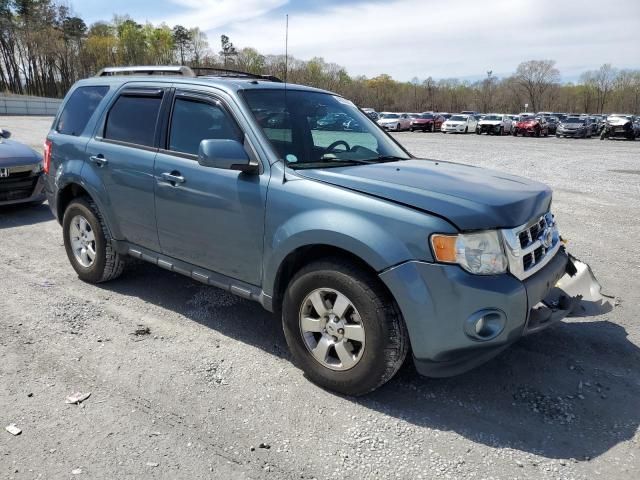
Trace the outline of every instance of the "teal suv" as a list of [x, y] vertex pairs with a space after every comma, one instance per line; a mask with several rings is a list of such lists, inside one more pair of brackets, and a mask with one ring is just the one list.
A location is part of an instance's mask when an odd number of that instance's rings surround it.
[[[81, 280], [95, 284], [118, 278], [131, 256], [254, 301], [280, 316], [292, 357], [310, 379], [325, 388], [356, 396], [375, 390], [396, 374], [410, 352], [419, 373], [430, 376], [448, 376], [464, 372], [487, 360], [523, 336], [544, 328], [572, 312], [577, 302], [600, 292], [590, 269], [567, 254], [551, 210], [552, 194], [548, 187], [531, 180], [479, 168], [433, 160], [416, 159], [350, 101], [329, 92], [281, 82], [274, 78], [220, 70], [198, 77], [186, 67], [133, 67], [103, 70], [98, 76], [80, 81], [68, 93], [46, 139], [44, 161], [46, 195], [51, 209], [62, 226], [66, 254]], [[358, 129], [324, 129], [320, 120], [332, 116], [349, 117]]]

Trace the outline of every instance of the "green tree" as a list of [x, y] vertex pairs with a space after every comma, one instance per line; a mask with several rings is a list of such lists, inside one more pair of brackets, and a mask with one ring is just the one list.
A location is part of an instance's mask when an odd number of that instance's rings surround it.
[[185, 61], [191, 49], [191, 45], [192, 39], [189, 30], [184, 27], [185, 26], [177, 25], [173, 29], [173, 40], [175, 47], [177, 50], [181, 65], [185, 65]]
[[221, 48], [220, 54], [223, 59], [224, 67], [227, 68], [230, 63], [232, 64], [234, 60], [238, 55], [236, 48], [230, 40], [228, 36], [224, 35], [221, 35]]

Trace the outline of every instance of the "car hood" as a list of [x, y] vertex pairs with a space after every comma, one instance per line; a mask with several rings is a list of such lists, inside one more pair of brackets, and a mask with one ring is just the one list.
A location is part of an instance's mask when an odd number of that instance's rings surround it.
[[412, 160], [366, 165], [322, 169], [296, 170], [300, 176], [379, 197], [438, 215], [445, 218], [461, 230], [477, 230], [520, 226], [533, 218], [541, 216], [550, 209], [552, 192], [546, 185], [520, 177], [472, 166], [427, 160], [412, 159]]
[[379, 124], [388, 123], [396, 123], [400, 121], [402, 119], [398, 118], [386, 118], [384, 119], [379, 119], [378, 122]]
[[578, 123], [564, 123], [560, 125], [566, 129], [576, 129], [583, 128], [584, 126], [584, 124]]
[[8, 140], [0, 140], [0, 166], [4, 167], [11, 166], [17, 166], [33, 164], [38, 162], [41, 160], [41, 156], [31, 148], [13, 140]]
[[500, 120], [482, 120], [478, 122], [481, 125], [498, 125], [502, 123]]
[[618, 126], [623, 125], [624, 125], [631, 122], [631, 120], [623, 117], [611, 117], [607, 119], [607, 123]]
[[428, 119], [418, 118], [412, 120], [412, 123], [430, 123], [434, 121], [434, 119]]
[[448, 126], [457, 126], [466, 124], [466, 122], [464, 121], [447, 121], [444, 123]]

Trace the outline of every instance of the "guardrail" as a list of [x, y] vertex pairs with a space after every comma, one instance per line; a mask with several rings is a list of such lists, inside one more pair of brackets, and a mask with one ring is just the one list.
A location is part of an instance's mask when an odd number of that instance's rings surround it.
[[17, 95], [4, 95], [0, 94], [0, 115], [36, 115], [52, 116], [56, 114], [62, 101], [61, 99], [41, 97]]

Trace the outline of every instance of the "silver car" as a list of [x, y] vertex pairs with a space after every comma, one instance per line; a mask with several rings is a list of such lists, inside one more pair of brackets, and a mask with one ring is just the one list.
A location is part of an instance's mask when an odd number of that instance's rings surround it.
[[0, 206], [22, 203], [41, 203], [45, 200], [42, 156], [29, 147], [14, 140], [9, 140], [11, 135], [9, 131], [0, 128]]

